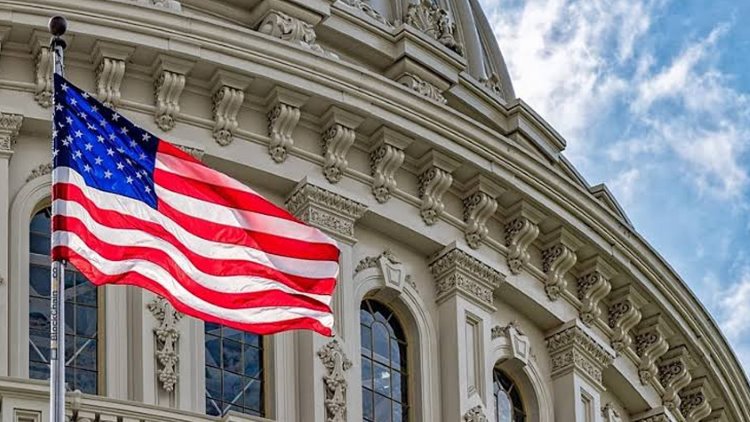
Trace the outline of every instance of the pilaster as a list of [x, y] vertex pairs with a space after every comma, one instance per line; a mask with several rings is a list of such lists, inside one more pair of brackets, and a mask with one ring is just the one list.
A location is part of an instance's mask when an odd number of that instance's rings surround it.
[[458, 168], [461, 162], [443, 153], [436, 150], [430, 150], [419, 159], [418, 167], [419, 196], [422, 201], [420, 208], [420, 214], [424, 222], [428, 225], [434, 225], [440, 217], [444, 211], [445, 206], [442, 199], [444, 194], [448, 191], [453, 181], [452, 172]]
[[466, 194], [463, 199], [463, 207], [464, 205], [463, 217], [465, 224], [465, 237], [467, 244], [472, 248], [477, 250], [488, 234], [487, 222], [493, 216], [496, 211], [498, 206], [497, 199], [505, 189], [483, 175], [479, 174], [467, 182], [465, 186]]
[[443, 420], [462, 420], [467, 413], [471, 417], [477, 416], [477, 412], [487, 413], [484, 409], [492, 408], [492, 399], [491, 378], [485, 375], [490, 371], [486, 351], [490, 350], [491, 332], [491, 314], [495, 311], [493, 293], [504, 281], [505, 276], [453, 244], [431, 259], [429, 265], [430, 271], [437, 286], [436, 292], [438, 308], [440, 361], [444, 363], [440, 371], [442, 401], [441, 399]]
[[404, 149], [414, 140], [385, 126], [381, 126], [372, 137], [373, 143], [370, 153], [370, 162], [371, 174], [373, 178], [372, 185], [372, 192], [374, 196], [379, 203], [384, 203], [388, 201], [397, 187], [397, 183], [395, 178], [395, 174], [402, 164], [404, 159]]
[[355, 129], [362, 123], [364, 119], [352, 113], [332, 105], [324, 115], [322, 120], [325, 122], [323, 126], [325, 128], [322, 134], [322, 153], [324, 158], [323, 169], [323, 174], [330, 183], [338, 183], [348, 167], [347, 154], [356, 137]]
[[582, 321], [588, 326], [592, 326], [601, 314], [600, 301], [609, 294], [611, 287], [610, 280], [616, 273], [613, 267], [606, 262], [603, 258], [598, 255], [588, 259], [581, 264], [581, 274], [576, 281], [577, 285], [576, 287], [577, 297], [580, 302], [579, 314]]
[[280, 163], [285, 161], [291, 148], [294, 144], [293, 133], [299, 121], [301, 114], [300, 108], [310, 98], [307, 96], [282, 87], [275, 87], [266, 99], [267, 109], [269, 145], [269, 154], [276, 163]]
[[551, 359], [551, 368], [555, 398], [555, 419], [576, 422], [589, 422], [588, 415], [593, 415], [594, 420], [598, 422], [601, 408], [600, 395], [605, 389], [602, 378], [602, 371], [612, 363], [615, 355], [613, 350], [607, 345], [599, 342], [595, 334], [577, 319], [563, 325], [549, 334], [546, 339], [547, 349]]
[[504, 227], [505, 241], [505, 245], [507, 248], [507, 264], [512, 274], [519, 275], [529, 262], [530, 256], [528, 249], [531, 244], [536, 240], [539, 234], [539, 229], [538, 225], [541, 221], [543, 217], [543, 213], [533, 206], [528, 201], [520, 200], [508, 209], [506, 223]]
[[212, 89], [212, 111], [214, 123], [213, 136], [216, 142], [221, 146], [228, 146], [233, 140], [234, 132], [238, 126], [237, 116], [244, 101], [244, 92], [253, 80], [245, 76], [233, 73], [221, 69], [216, 71], [212, 77], [211, 81]]
[[125, 74], [126, 67], [126, 63], [134, 51], [133, 47], [97, 40], [93, 47], [94, 55], [94, 65], [96, 69], [96, 88], [97, 98], [106, 106], [112, 108], [116, 108], [119, 104], [121, 97], [120, 87]]
[[180, 110], [179, 100], [186, 82], [186, 78], [194, 63], [190, 61], [161, 54], [158, 56], [152, 73], [154, 81], [154, 98], [155, 104], [154, 119], [159, 128], [166, 132], [174, 128], [175, 124], [175, 119], [179, 116]]
[[542, 251], [542, 267], [543, 271], [546, 275], [545, 284], [545, 291], [549, 299], [553, 301], [559, 299], [561, 295], [565, 294], [567, 283], [566, 276], [569, 270], [573, 268], [577, 261], [576, 251], [582, 244], [578, 239], [574, 237], [570, 231], [564, 227], [560, 227], [545, 236], [545, 244]]

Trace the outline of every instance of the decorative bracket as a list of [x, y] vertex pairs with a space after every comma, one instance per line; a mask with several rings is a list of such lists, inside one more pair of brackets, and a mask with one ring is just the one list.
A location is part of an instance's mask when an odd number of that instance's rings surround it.
[[463, 47], [454, 37], [455, 25], [451, 20], [447, 11], [437, 6], [436, 2], [432, 0], [420, 0], [415, 4], [409, 4], [405, 20], [406, 23], [413, 26], [460, 55], [463, 55]]
[[614, 407], [611, 403], [607, 403], [601, 410], [603, 422], [623, 422], [620, 414]]
[[542, 254], [542, 266], [543, 272], [548, 275], [545, 280], [545, 291], [550, 300], [555, 301], [562, 295], [566, 288], [567, 283], [565, 277], [567, 273], [575, 264], [577, 260], [576, 250], [581, 246], [581, 242], [574, 237], [565, 227], [560, 227], [546, 236], [546, 245], [543, 249]]
[[680, 412], [687, 422], [697, 422], [701, 421], [710, 415], [712, 410], [709, 397], [713, 396], [712, 389], [706, 377], [702, 377], [695, 380], [680, 393], [681, 401], [680, 408]]
[[445, 207], [442, 200], [443, 195], [447, 192], [453, 181], [452, 172], [460, 166], [460, 161], [452, 158], [441, 152], [434, 150], [429, 150], [419, 161], [419, 196], [422, 201], [420, 208], [420, 213], [422, 218], [427, 225], [434, 225], [442, 214]]
[[352, 366], [352, 362], [347, 358], [337, 340], [334, 339], [321, 348], [317, 353], [323, 364], [327, 372], [323, 378], [325, 386], [325, 405], [327, 417], [326, 422], [346, 422], [347, 404], [347, 384], [345, 372], [349, 370]]
[[544, 215], [526, 201], [521, 200], [509, 208], [507, 222], [504, 227], [505, 235], [505, 244], [507, 248], [507, 264], [512, 274], [518, 275], [529, 262], [530, 256], [527, 248], [537, 239], [539, 232], [538, 226]]
[[373, 141], [373, 146], [370, 151], [370, 162], [371, 174], [373, 178], [372, 185], [372, 192], [378, 202], [383, 203], [387, 202], [390, 198], [397, 185], [395, 174], [403, 162], [404, 158], [404, 150], [413, 140], [385, 126], [381, 126], [372, 137]]
[[162, 385], [165, 391], [173, 392], [178, 378], [177, 365], [179, 357], [177, 351], [180, 334], [176, 326], [183, 314], [175, 310], [169, 302], [162, 297], [157, 297], [146, 306], [159, 323], [154, 329], [157, 341], [157, 348], [156, 357], [160, 366], [158, 370], [158, 378]]
[[268, 107], [267, 115], [268, 119], [269, 153], [275, 162], [280, 163], [286, 160], [289, 151], [293, 145], [293, 133], [299, 121], [301, 113], [300, 108], [310, 97], [304, 95], [282, 87], [275, 87], [266, 99], [266, 103]]
[[34, 98], [43, 108], [48, 108], [53, 104], [52, 93], [52, 79], [53, 57], [49, 48], [49, 34], [34, 29], [31, 39], [31, 49], [35, 64], [35, 79]]
[[156, 124], [164, 131], [168, 131], [174, 128], [175, 124], [175, 118], [179, 115], [180, 109], [179, 101], [186, 82], [186, 77], [194, 63], [186, 60], [174, 58], [164, 55], [160, 55], [157, 59], [153, 73], [154, 81], [155, 114], [154, 117]]
[[487, 222], [497, 210], [498, 204], [496, 199], [501, 195], [504, 189], [488, 178], [480, 174], [476, 176], [465, 185], [467, 193], [463, 200], [464, 209], [463, 218], [466, 224], [465, 229], [465, 238], [469, 246], [474, 249], [477, 249], [488, 234]]
[[621, 353], [625, 351], [632, 343], [632, 338], [630, 334], [630, 330], [640, 323], [642, 315], [639, 309], [645, 302], [642, 296], [631, 286], [624, 286], [614, 291], [611, 295], [610, 304], [608, 310], [608, 324], [612, 331], [611, 344], [616, 352]]
[[582, 269], [581, 276], [577, 280], [577, 296], [581, 304], [579, 312], [581, 319], [586, 325], [591, 326], [601, 314], [599, 306], [600, 301], [608, 295], [611, 289], [610, 279], [615, 275], [615, 271], [605, 260], [598, 256], [594, 256], [581, 264]]
[[364, 119], [352, 113], [332, 105], [323, 117], [324, 125], [325, 129], [322, 135], [322, 152], [324, 157], [323, 172], [327, 180], [331, 183], [335, 183], [339, 182], [348, 165], [348, 162], [346, 157], [349, 149], [354, 142], [356, 137], [355, 130]]
[[494, 290], [500, 286], [505, 280], [505, 276], [491, 267], [454, 246], [432, 258], [429, 267], [437, 286], [436, 301], [438, 305], [453, 295], [459, 294], [491, 313], [495, 310], [494, 301]]
[[636, 353], [641, 360], [638, 364], [639, 376], [642, 384], [646, 385], [651, 382], [653, 382], [658, 374], [658, 369], [655, 362], [668, 351], [669, 345], [666, 339], [667, 335], [666, 331], [666, 327], [661, 321], [660, 316], [656, 315], [643, 321], [639, 328], [635, 338], [636, 346]]
[[689, 355], [686, 346], [680, 346], [668, 351], [660, 360], [658, 366], [659, 381], [664, 390], [662, 397], [663, 404], [674, 413], [678, 411], [680, 407], [681, 399], [679, 396], [679, 392], [690, 384], [692, 377], [688, 368]]
[[126, 62], [135, 50], [133, 47], [121, 45], [103, 41], [97, 41], [94, 45], [94, 65], [96, 69], [96, 86], [97, 98], [106, 106], [112, 108], [116, 108], [119, 104], [121, 97], [120, 86], [125, 74]]
[[244, 76], [235, 74], [222, 70], [218, 70], [213, 76], [211, 80], [212, 87], [212, 112], [214, 121], [213, 136], [217, 143], [222, 146], [228, 146], [233, 140], [234, 132], [238, 126], [237, 115], [244, 101], [244, 90], [251, 84], [252, 79]]
[[23, 116], [19, 114], [4, 113], [0, 111], [0, 155], [8, 155], [13, 153], [13, 147], [22, 125], [23, 121]]
[[483, 408], [481, 405], [477, 405], [466, 412], [463, 416], [463, 422], [487, 422], [490, 420], [485, 416]]

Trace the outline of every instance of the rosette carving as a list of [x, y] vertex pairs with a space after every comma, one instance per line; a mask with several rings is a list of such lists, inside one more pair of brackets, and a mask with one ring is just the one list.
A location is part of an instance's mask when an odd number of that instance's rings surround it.
[[337, 340], [333, 339], [316, 353], [321, 360], [327, 372], [323, 378], [325, 386], [325, 394], [326, 422], [346, 422], [346, 414], [347, 410], [346, 405], [347, 383], [345, 373], [352, 367], [352, 362], [347, 358]]
[[157, 346], [156, 357], [159, 364], [158, 374], [158, 378], [165, 391], [172, 392], [178, 379], [177, 364], [179, 359], [177, 351], [180, 334], [177, 328], [177, 324], [183, 316], [180, 312], [176, 311], [168, 301], [162, 297], [157, 297], [146, 306], [158, 322], [158, 326], [154, 330], [157, 342]]

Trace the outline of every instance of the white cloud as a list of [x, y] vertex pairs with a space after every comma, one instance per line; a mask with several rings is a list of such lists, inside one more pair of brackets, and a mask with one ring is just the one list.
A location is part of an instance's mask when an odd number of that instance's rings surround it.
[[750, 268], [746, 268], [742, 273], [738, 282], [734, 284], [728, 289], [719, 302], [720, 310], [722, 316], [720, 324], [726, 334], [731, 340], [740, 341], [750, 334]]
[[610, 188], [623, 207], [629, 207], [636, 197], [637, 192], [641, 186], [641, 171], [636, 168], [631, 168], [619, 174], [612, 180], [608, 184]]

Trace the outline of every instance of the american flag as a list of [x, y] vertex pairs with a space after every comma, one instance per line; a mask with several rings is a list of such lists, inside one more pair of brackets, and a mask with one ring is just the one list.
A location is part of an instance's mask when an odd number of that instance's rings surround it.
[[332, 336], [333, 317], [330, 306], [338, 272], [339, 251], [336, 242], [315, 228], [306, 225], [241, 183], [208, 167], [173, 145], [135, 125], [59, 75], [55, 75], [53, 150], [53, 210], [52, 257], [72, 264], [94, 284], [126, 284], [140, 286], [166, 298], [178, 311], [208, 321], [259, 334], [268, 334], [291, 329], [309, 329]]

